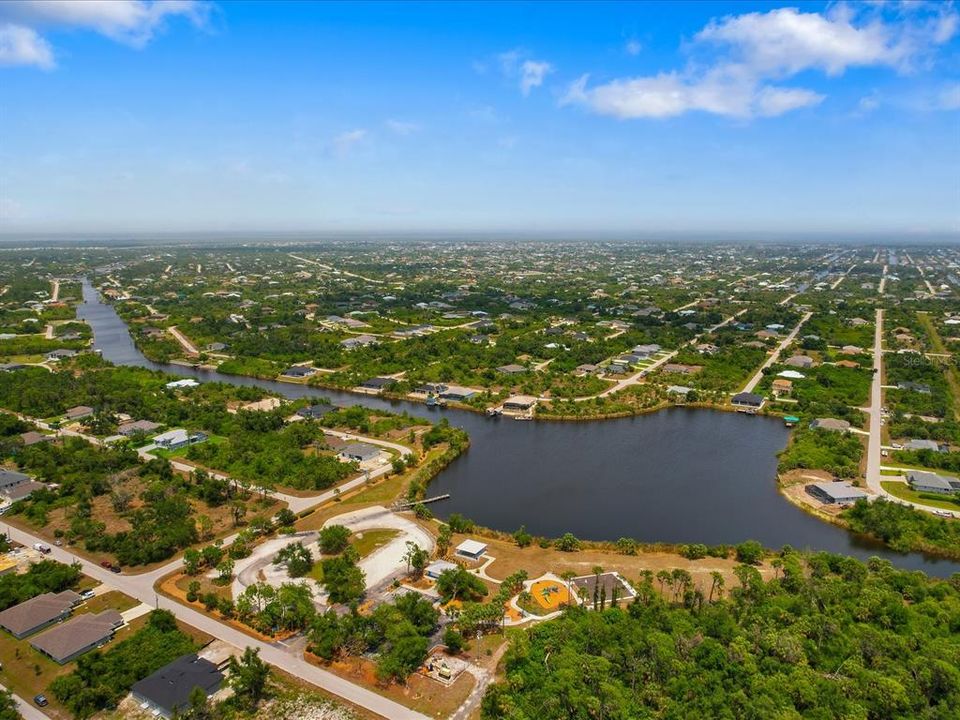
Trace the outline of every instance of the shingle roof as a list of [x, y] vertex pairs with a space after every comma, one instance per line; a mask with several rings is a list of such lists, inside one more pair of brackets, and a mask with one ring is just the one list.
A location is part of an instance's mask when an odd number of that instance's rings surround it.
[[190, 694], [194, 688], [201, 687], [208, 695], [217, 689], [223, 679], [223, 675], [212, 662], [193, 654], [189, 654], [181, 657], [133, 685], [132, 692], [136, 695], [163, 709], [170, 714], [188, 704]]
[[23, 636], [59, 618], [69, 611], [81, 599], [78, 594], [68, 589], [59, 593], [45, 593], [0, 612], [0, 626], [17, 636]]
[[123, 618], [116, 609], [106, 609], [97, 614], [85, 613], [77, 616], [62, 624], [40, 634], [29, 642], [33, 647], [60, 662], [65, 662], [88, 647], [109, 639], [116, 628], [123, 624]]

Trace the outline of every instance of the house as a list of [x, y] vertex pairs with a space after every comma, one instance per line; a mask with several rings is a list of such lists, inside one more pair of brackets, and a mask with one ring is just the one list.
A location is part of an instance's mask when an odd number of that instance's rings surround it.
[[631, 354], [639, 356], [641, 359], [645, 359], [661, 351], [662, 347], [658, 344], [643, 344], [635, 346], [631, 351]]
[[43, 483], [31, 480], [0, 492], [11, 503], [13, 503], [31, 496], [35, 492], [48, 486]]
[[138, 434], [148, 434], [153, 432], [160, 428], [161, 424], [146, 420], [137, 420], [123, 423], [118, 428], [118, 434], [127, 437]]
[[112, 639], [115, 632], [124, 622], [120, 613], [114, 609], [107, 609], [97, 613], [85, 613], [74, 617], [68, 621], [38, 635], [29, 642], [31, 646], [60, 664], [64, 664], [88, 651], [100, 646]]
[[497, 371], [504, 374], [512, 375], [521, 374], [527, 372], [526, 368], [520, 365], [516, 364], [508, 364], [497, 368]]
[[579, 365], [576, 369], [576, 372], [582, 375], [594, 374], [599, 370], [599, 366], [592, 364], [587, 363]]
[[809, 495], [826, 504], [849, 505], [867, 497], [867, 493], [844, 482], [824, 482], [805, 485], [805, 490]]
[[832, 418], [819, 418], [812, 421], [809, 425], [810, 429], [816, 429], [834, 432], [847, 432], [851, 427], [848, 421]]
[[171, 389], [179, 389], [197, 387], [200, 383], [196, 380], [192, 378], [185, 378], [180, 380], [169, 382], [165, 385], [166, 388]]
[[697, 352], [703, 355], [711, 355], [715, 354], [719, 351], [719, 347], [711, 343], [700, 343], [695, 348]]
[[166, 432], [156, 436], [154, 439], [154, 444], [162, 449], [172, 450], [205, 441], [208, 436], [204, 433], [200, 432], [188, 433], [185, 429], [178, 428]]
[[930, 450], [936, 452], [943, 452], [944, 450], [938, 442], [934, 440], [924, 439], [911, 439], [904, 445], [904, 449], [911, 450]]
[[373, 336], [364, 334], [359, 336], [345, 339], [340, 342], [340, 345], [347, 350], [352, 350], [377, 344], [377, 339]]
[[441, 383], [425, 383], [418, 387], [416, 391], [418, 393], [428, 395], [438, 395], [444, 392], [448, 389], [448, 385]]
[[774, 395], [778, 397], [784, 395], [789, 395], [792, 391], [792, 380], [777, 377], [773, 380], [771, 388]]
[[487, 549], [487, 544], [471, 539], [466, 539], [456, 547], [456, 555], [473, 560], [479, 560], [485, 553]]
[[503, 409], [515, 411], [527, 411], [532, 409], [537, 403], [537, 398], [531, 396], [519, 395], [515, 395], [506, 399], [503, 403]]
[[835, 366], [850, 369], [856, 369], [860, 367], [860, 364], [854, 361], [848, 360], [840, 360], [835, 363]]
[[931, 389], [929, 385], [912, 381], [902, 381], [897, 383], [897, 389], [911, 391], [923, 394], [931, 394]]
[[703, 370], [703, 366], [697, 365], [690, 365], [675, 363], [668, 363], [663, 366], [662, 371], [664, 373], [669, 373], [687, 375], [697, 374]]
[[0, 468], [0, 491], [5, 491], [30, 481], [31, 477], [25, 474], [15, 471]]
[[785, 378], [791, 380], [797, 380], [804, 379], [805, 375], [797, 371], [793, 370], [785, 370], [777, 373], [777, 377]]
[[811, 357], [803, 355], [796, 355], [787, 359], [784, 364], [794, 367], [809, 369], [814, 366], [814, 359]]
[[672, 385], [667, 388], [666, 393], [672, 395], [679, 395], [685, 397], [695, 389], [686, 386]]
[[605, 370], [607, 374], [625, 374], [629, 371], [628, 367], [618, 362], [615, 362], [608, 365]]
[[379, 391], [383, 391], [388, 389], [397, 383], [397, 380], [391, 377], [375, 377], [363, 381], [360, 386], [367, 389]]
[[0, 612], [0, 626], [19, 640], [69, 616], [72, 610], [81, 600], [79, 594], [70, 590], [65, 590], [59, 593], [47, 592]]
[[302, 366], [298, 365], [289, 367], [280, 374], [285, 377], [296, 378], [307, 378], [314, 375], [318, 372], [315, 368], [308, 366]]
[[908, 483], [914, 491], [942, 494], [949, 494], [960, 491], [960, 479], [952, 477], [940, 475], [932, 472], [911, 470], [906, 473]]
[[37, 443], [56, 440], [54, 435], [45, 435], [35, 431], [29, 431], [20, 435], [21, 441], [24, 447], [28, 447]]
[[841, 348], [841, 353], [847, 355], [856, 355], [861, 354], [865, 351], [863, 349], [857, 346], [851, 345], [846, 345]]
[[746, 408], [754, 408], [754, 409], [762, 407], [764, 400], [762, 396], [752, 393], [746, 392], [742, 392], [733, 396], [730, 403], [736, 406]]
[[329, 404], [323, 403], [318, 404], [314, 404], [297, 410], [296, 415], [306, 419], [320, 419], [337, 408]]
[[382, 451], [377, 447], [369, 444], [356, 442], [345, 445], [341, 448], [337, 456], [341, 461], [362, 463], [375, 460], [379, 458]]
[[227, 349], [229, 347], [225, 343], [219, 342], [214, 342], [206, 345], [204, 349], [209, 352], [221, 352]]
[[440, 393], [441, 397], [448, 400], [459, 401], [467, 400], [477, 394], [477, 390], [466, 387], [452, 385]]
[[77, 420], [92, 415], [94, 412], [94, 408], [87, 406], [76, 406], [65, 411], [64, 416], [67, 420]]
[[45, 354], [45, 359], [53, 362], [73, 357], [78, 353], [74, 350], [66, 349], [56, 349]]
[[240, 407], [240, 410], [248, 412], [270, 412], [282, 406], [283, 402], [279, 397], [268, 397], [257, 401], [253, 401], [245, 404]]
[[455, 563], [445, 560], [437, 560], [426, 567], [424, 574], [429, 578], [436, 580], [444, 572], [450, 570], [456, 570], [459, 566]]
[[140, 704], [141, 708], [155, 715], [170, 718], [188, 706], [190, 697], [195, 688], [200, 688], [208, 696], [218, 690], [224, 678], [222, 673], [215, 664], [194, 654], [188, 654], [181, 657], [134, 684], [131, 690], [132, 697]]
[[12, 372], [23, 369], [27, 366], [19, 363], [2, 363], [0, 366], [0, 372]]

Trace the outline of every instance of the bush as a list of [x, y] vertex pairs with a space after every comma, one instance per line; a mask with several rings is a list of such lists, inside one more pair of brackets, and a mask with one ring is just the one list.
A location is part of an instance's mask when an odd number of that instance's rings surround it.
[[555, 545], [556, 549], [565, 552], [573, 552], [579, 550], [581, 546], [579, 539], [571, 533], [566, 533], [560, 538], [556, 540]]
[[751, 565], [756, 565], [760, 563], [764, 555], [764, 551], [763, 547], [758, 541], [752, 540], [748, 540], [736, 546], [736, 557], [739, 562]]
[[324, 528], [320, 531], [319, 536], [318, 543], [322, 553], [327, 554], [336, 554], [345, 550], [349, 543], [349, 539], [352, 533], [349, 529], [341, 525], [332, 525]]
[[453, 655], [459, 654], [464, 649], [464, 639], [460, 632], [449, 626], [445, 630], [443, 636], [443, 643], [446, 647], [448, 654]]
[[708, 553], [708, 549], [706, 545], [697, 543], [682, 546], [680, 552], [683, 557], [692, 560], [700, 559], [706, 557]]

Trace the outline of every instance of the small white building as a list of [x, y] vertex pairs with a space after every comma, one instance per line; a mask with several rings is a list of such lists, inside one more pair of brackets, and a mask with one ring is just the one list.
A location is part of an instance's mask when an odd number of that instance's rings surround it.
[[184, 379], [173, 381], [166, 384], [166, 388], [171, 389], [191, 388], [199, 386], [199, 382], [192, 378], [184, 378]]
[[471, 539], [467, 539], [457, 546], [456, 551], [457, 555], [473, 560], [479, 560], [485, 553], [487, 549], [487, 544]]

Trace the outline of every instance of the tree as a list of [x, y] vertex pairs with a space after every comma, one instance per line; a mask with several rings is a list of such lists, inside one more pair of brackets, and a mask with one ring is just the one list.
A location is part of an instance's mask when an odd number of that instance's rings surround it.
[[452, 538], [453, 532], [448, 524], [441, 524], [439, 528], [436, 542], [437, 548], [437, 555], [441, 558], [446, 557], [448, 551], [452, 543]]
[[461, 633], [451, 626], [447, 626], [443, 635], [443, 643], [446, 647], [447, 653], [451, 655], [457, 655], [464, 649], [464, 639]]
[[269, 674], [269, 666], [259, 658], [259, 650], [247, 647], [239, 660], [234, 656], [230, 656], [228, 682], [236, 697], [250, 709], [255, 708], [264, 695]]
[[465, 568], [458, 566], [457, 568], [443, 571], [438, 578], [436, 584], [436, 589], [444, 603], [449, 602], [454, 599], [475, 600], [487, 595], [487, 587], [479, 577], [469, 572]]
[[531, 534], [526, 529], [523, 525], [513, 534], [513, 538], [519, 548], [525, 548], [532, 544], [533, 539]]
[[214, 716], [208, 698], [206, 691], [200, 687], [194, 687], [191, 691], [189, 695], [187, 707], [174, 713], [175, 720], [214, 720]]
[[350, 529], [341, 525], [332, 525], [322, 528], [319, 534], [318, 543], [323, 554], [336, 554], [345, 550], [349, 543], [352, 533]]
[[763, 557], [764, 553], [763, 546], [757, 541], [753, 540], [748, 540], [736, 546], [736, 559], [740, 562], [752, 565], [759, 564]]
[[238, 527], [243, 519], [246, 515], [248, 510], [246, 504], [241, 500], [235, 500], [231, 505], [231, 512], [234, 527]]
[[421, 577], [429, 561], [429, 553], [413, 541], [407, 541], [406, 546], [407, 550], [404, 556], [407, 565], [408, 573], [412, 568], [415, 578]]
[[574, 536], [573, 533], [566, 533], [556, 541], [555, 546], [558, 550], [565, 552], [573, 552], [579, 550], [581, 545], [579, 539]]
[[183, 554], [184, 571], [189, 575], [195, 575], [199, 573], [202, 560], [201, 553], [197, 550], [189, 547]]
[[452, 513], [448, 518], [447, 522], [453, 533], [462, 534], [472, 532], [475, 526], [474, 522], [465, 517], [459, 513]]
[[21, 716], [13, 699], [11, 691], [3, 690], [0, 694], [0, 720], [20, 720]]
[[278, 528], [292, 527], [296, 521], [296, 514], [292, 512], [289, 508], [283, 508], [277, 512], [274, 518], [274, 525]]
[[298, 578], [306, 575], [313, 569], [314, 561], [311, 551], [300, 542], [285, 545], [275, 556], [273, 562], [276, 565], [285, 564], [287, 569], [288, 576], [292, 578]]
[[322, 583], [329, 596], [330, 601], [334, 603], [351, 603], [361, 599], [365, 589], [365, 577], [363, 572], [355, 563], [354, 559], [349, 553], [322, 560], [323, 579]]
[[232, 558], [228, 557], [223, 559], [217, 567], [218, 574], [218, 581], [223, 584], [230, 582], [235, 564], [235, 562]]

